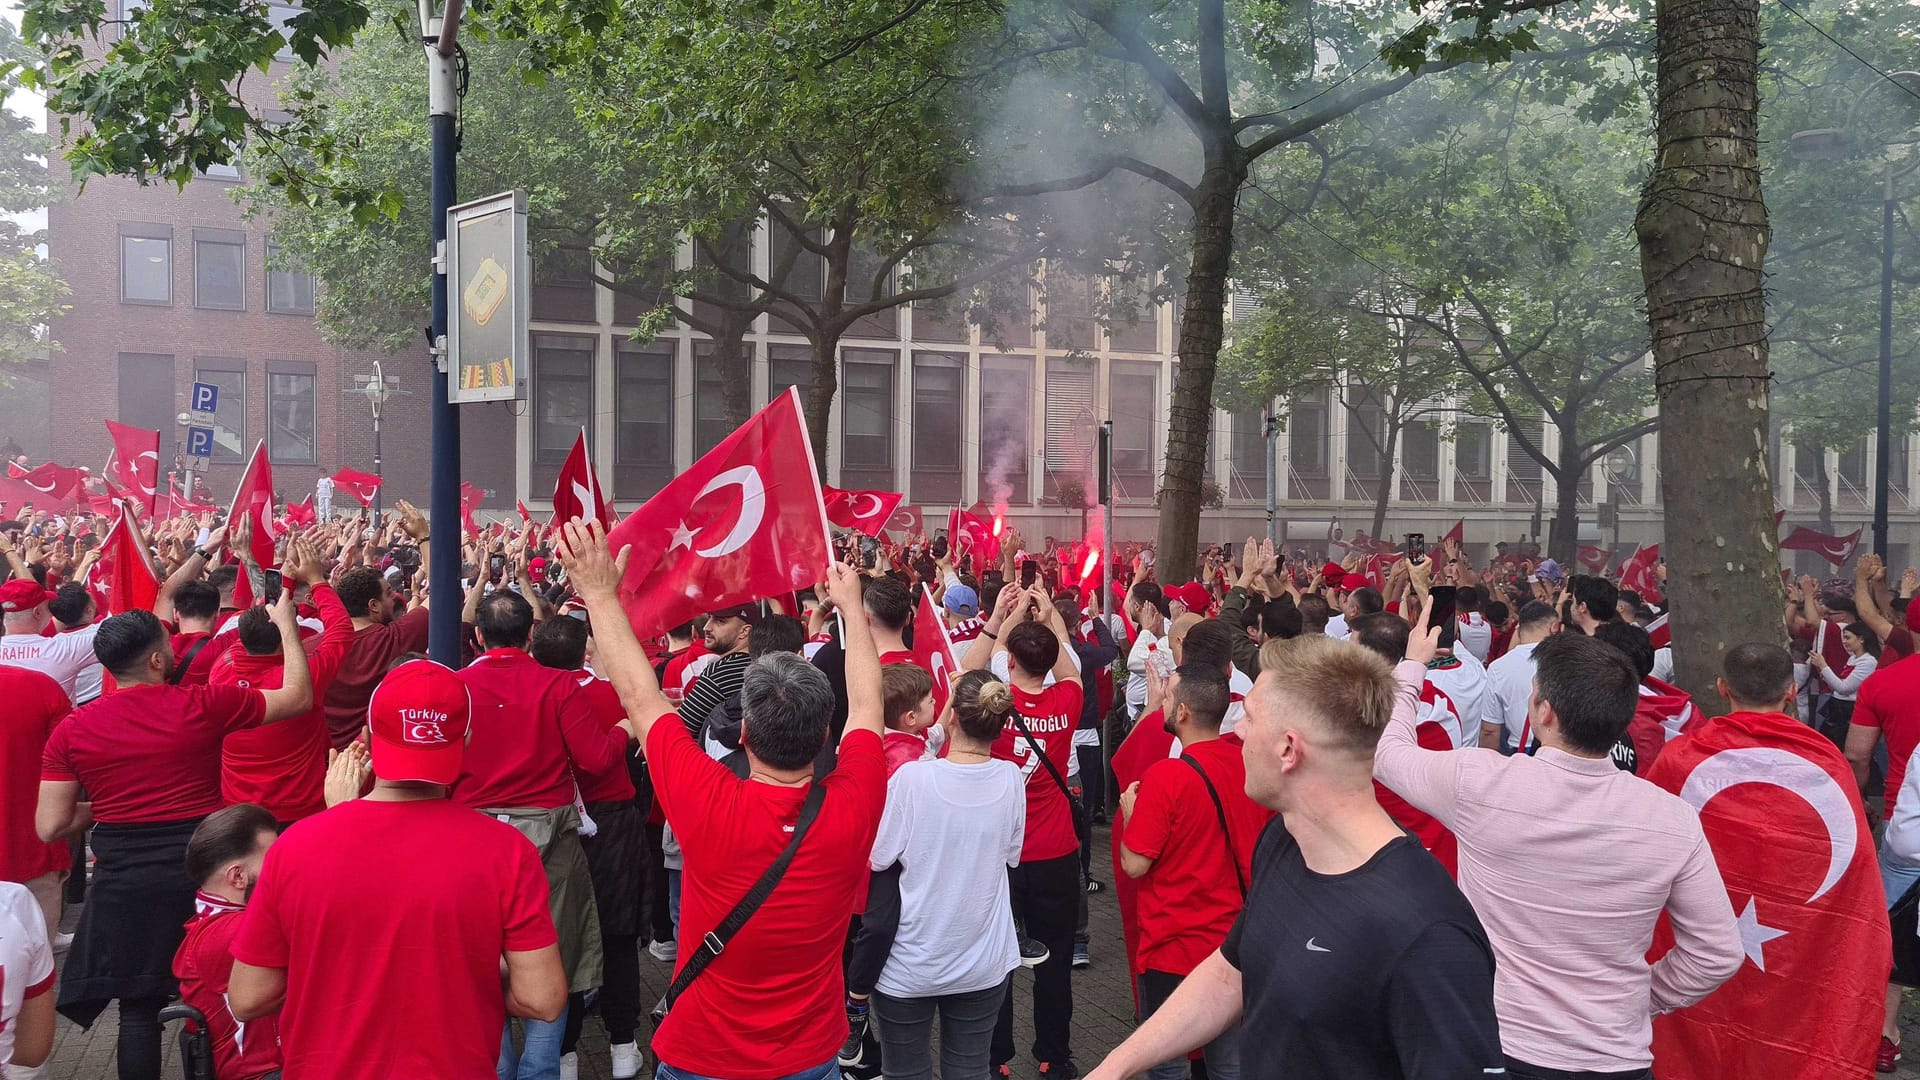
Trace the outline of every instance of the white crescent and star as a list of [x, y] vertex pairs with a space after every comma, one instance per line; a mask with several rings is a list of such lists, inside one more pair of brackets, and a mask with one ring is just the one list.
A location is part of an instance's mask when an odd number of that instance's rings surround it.
[[[866, 518], [878, 513], [883, 509], [882, 501], [878, 496], [870, 492], [858, 493], [853, 509], [853, 513], [856, 518]], [[866, 499], [870, 505], [864, 509], [860, 509], [859, 499]]]
[[[1853, 807], [1835, 779], [1823, 769], [1795, 753], [1774, 747], [1739, 747], [1720, 751], [1702, 761], [1693, 769], [1679, 793], [1681, 798], [1700, 812], [1714, 796], [1740, 784], [1753, 783], [1774, 786], [1797, 795], [1819, 815], [1828, 835], [1830, 847], [1828, 870], [1806, 902], [1816, 901], [1837, 885], [1853, 861], [1858, 844]], [[1751, 896], [1737, 921], [1746, 956], [1764, 972], [1764, 945], [1787, 932], [1761, 924]]]
[[728, 555], [744, 546], [759, 529], [765, 510], [765, 491], [763, 479], [753, 466], [743, 465], [726, 470], [710, 479], [694, 496], [693, 502], [697, 503], [707, 495], [726, 487], [738, 487], [739, 513], [733, 528], [718, 542], [703, 548], [693, 548], [701, 530], [689, 529], [684, 519], [672, 530], [668, 553], [684, 546], [700, 557], [714, 558]]

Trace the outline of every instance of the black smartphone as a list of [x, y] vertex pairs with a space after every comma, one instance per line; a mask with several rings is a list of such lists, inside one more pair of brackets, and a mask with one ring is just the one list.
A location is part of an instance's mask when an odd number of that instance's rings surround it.
[[497, 576], [503, 572], [506, 564], [506, 560], [504, 554], [496, 553], [490, 556], [489, 563], [490, 574]]
[[948, 536], [945, 528], [936, 531], [931, 547], [931, 552], [935, 558], [944, 558], [948, 551]]
[[1022, 563], [1021, 572], [1021, 587], [1031, 588], [1039, 576], [1040, 566], [1036, 560], [1029, 559]]
[[868, 568], [874, 568], [877, 564], [878, 542], [876, 538], [868, 536], [863, 536], [860, 541], [860, 551], [863, 565]]
[[1405, 537], [1405, 554], [1410, 561], [1416, 562], [1425, 557], [1426, 547], [1424, 533], [1407, 533]]
[[264, 582], [264, 603], [271, 605], [278, 602], [283, 586], [283, 580], [281, 572], [277, 570], [269, 569], [263, 572]]
[[1456, 617], [1456, 608], [1455, 601], [1456, 587], [1448, 585], [1432, 586], [1429, 592], [1433, 605], [1429, 627], [1448, 626]]

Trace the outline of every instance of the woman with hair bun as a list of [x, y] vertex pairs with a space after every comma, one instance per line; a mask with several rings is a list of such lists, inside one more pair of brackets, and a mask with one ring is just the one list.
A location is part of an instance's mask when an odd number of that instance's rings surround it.
[[941, 1028], [941, 1076], [983, 1076], [988, 1072], [992, 1033], [1013, 970], [1021, 962], [1010, 904], [1007, 868], [1018, 863], [1024, 837], [1026, 809], [1025, 780], [1013, 763], [992, 758], [989, 750], [1009, 721], [1015, 704], [1009, 686], [986, 671], [968, 671], [956, 680], [942, 725], [947, 735], [946, 757], [906, 763], [893, 775], [871, 860], [874, 870], [900, 864], [901, 915], [892, 950], [876, 983], [873, 999], [888, 1080], [926, 1080], [932, 1076], [931, 1035], [936, 1016]]

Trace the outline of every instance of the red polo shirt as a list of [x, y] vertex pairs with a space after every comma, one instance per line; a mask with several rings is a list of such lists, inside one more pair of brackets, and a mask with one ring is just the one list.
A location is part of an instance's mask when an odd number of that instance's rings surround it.
[[357, 737], [367, 722], [366, 711], [373, 691], [397, 657], [405, 653], [423, 651], [427, 648], [429, 611], [422, 607], [407, 612], [387, 623], [371, 625], [358, 629], [324, 698], [324, 707], [332, 748], [342, 749]]
[[[1078, 846], [1070, 805], [1052, 774], [1032, 752], [1029, 742], [1010, 721], [990, 750], [994, 758], [1012, 762], [1021, 769], [1026, 781], [1027, 815], [1021, 862], [1031, 862], [1074, 854]], [[1036, 694], [1010, 685], [1015, 708], [1035, 741], [1041, 745], [1061, 777], [1065, 777], [1073, 751], [1072, 738], [1083, 709], [1082, 686], [1076, 682], [1057, 682]]]
[[41, 762], [42, 781], [79, 781], [91, 798], [93, 818], [100, 823], [169, 822], [201, 817], [221, 808], [220, 747], [226, 735], [261, 725], [266, 701], [259, 690], [221, 686], [175, 686], [151, 684], [126, 687], [75, 710], [49, 735]]
[[174, 958], [171, 971], [180, 982], [181, 1001], [198, 1009], [205, 1016], [214, 1056], [214, 1074], [221, 1080], [256, 1080], [281, 1068], [277, 1016], [270, 1015], [242, 1026], [231, 1013], [227, 998], [233, 962], [230, 947], [242, 924], [243, 907], [202, 892], [196, 896], [196, 915], [186, 924], [185, 937]]
[[[633, 800], [637, 792], [625, 761], [625, 746], [615, 766], [604, 772], [578, 777], [582, 800], [587, 803], [606, 801]], [[573, 672], [586, 697], [593, 716], [602, 730], [611, 734], [627, 715], [617, 692], [609, 681], [597, 677], [586, 671]], [[625, 732], [620, 732], [622, 742], [626, 741]]]
[[474, 808], [556, 808], [574, 802], [576, 779], [583, 786], [625, 766], [626, 732], [603, 726], [579, 680], [581, 673], [544, 667], [518, 648], [489, 649], [458, 674], [471, 694], [470, 738], [464, 756], [462, 772], [450, 793], [456, 802]]
[[1910, 664], [1903, 661], [1878, 669], [1861, 684], [1851, 721], [1854, 726], [1880, 728], [1886, 741], [1888, 756], [1884, 817], [1891, 820], [1908, 764], [1920, 742], [1920, 661]]
[[[323, 791], [327, 762], [328, 740], [324, 698], [354, 637], [352, 623], [332, 586], [323, 583], [313, 588], [314, 600], [326, 629], [318, 638], [305, 641], [315, 704], [305, 715], [230, 735], [222, 744], [222, 794], [228, 805], [246, 802], [262, 806], [283, 823], [297, 820], [325, 809]], [[280, 653], [256, 657], [237, 647], [225, 653], [208, 677], [209, 684], [247, 687], [262, 690], [282, 687], [285, 667]]]
[[72, 865], [66, 841], [49, 844], [39, 840], [34, 825], [42, 757], [46, 743], [55, 726], [73, 709], [59, 682], [41, 672], [11, 665], [0, 665], [0, 700], [7, 704], [0, 712], [0, 880], [24, 882]]

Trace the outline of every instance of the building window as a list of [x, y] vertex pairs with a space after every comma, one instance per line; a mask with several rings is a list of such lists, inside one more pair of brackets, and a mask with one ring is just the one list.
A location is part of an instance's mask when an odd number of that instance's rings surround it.
[[209, 164], [206, 168], [195, 170], [198, 176], [205, 179], [229, 182], [237, 182], [242, 179], [241, 171], [237, 162]]
[[533, 339], [534, 356], [533, 415], [535, 461], [550, 464], [563, 462], [584, 428], [591, 428], [594, 350], [593, 339], [553, 334], [534, 334]]
[[1153, 493], [1154, 447], [1159, 399], [1157, 372], [1153, 366], [1114, 364], [1109, 381], [1109, 414], [1113, 423], [1112, 467], [1117, 497], [1149, 499]]
[[171, 304], [171, 242], [169, 238], [154, 236], [121, 236], [121, 301], [129, 303], [167, 305]]
[[1491, 426], [1483, 423], [1462, 423], [1457, 426], [1454, 439], [1456, 474], [1463, 479], [1476, 482], [1491, 482], [1492, 440]]
[[1094, 411], [1095, 375], [1093, 363], [1085, 358], [1049, 359], [1046, 364], [1043, 497], [1056, 498], [1063, 483], [1086, 485], [1093, 475], [1092, 465], [1097, 421]]
[[315, 287], [312, 275], [296, 269], [282, 269], [284, 256], [280, 246], [269, 241], [266, 250], [268, 264], [267, 277], [267, 310], [272, 313], [313, 315], [315, 303]]
[[1301, 390], [1293, 395], [1288, 418], [1289, 457], [1291, 470], [1303, 477], [1324, 478], [1328, 472], [1328, 414], [1329, 392], [1327, 387], [1319, 386]]
[[1264, 499], [1268, 462], [1265, 434], [1265, 415], [1260, 409], [1233, 413], [1231, 419], [1232, 427], [1229, 446], [1230, 483], [1227, 487], [1228, 496], [1237, 499]]
[[912, 429], [912, 497], [915, 502], [956, 503], [961, 499], [963, 405], [965, 373], [965, 357], [955, 354], [920, 352], [914, 354], [914, 371]]
[[898, 363], [897, 354], [889, 351], [864, 349], [846, 349], [844, 353], [841, 479], [850, 486], [855, 482], [885, 487], [892, 486], [892, 444], [895, 371]]
[[195, 307], [204, 309], [245, 310], [245, 251], [244, 234], [228, 230], [216, 230], [221, 235], [208, 235], [197, 229], [194, 244]]
[[1033, 364], [1029, 358], [984, 355], [981, 362], [980, 466], [981, 470], [980, 495], [988, 501], [1027, 502], [1029, 489], [1033, 392]]
[[[824, 233], [818, 228], [805, 230], [804, 234], [798, 234], [776, 221], [769, 227], [770, 259], [770, 273], [778, 290], [809, 302], [818, 302], [824, 298], [825, 264], [821, 256], [805, 248], [806, 242], [817, 245], [823, 243]], [[794, 208], [788, 207], [788, 213], [792, 215]]]
[[[694, 344], [694, 369], [695, 379], [694, 454], [697, 459], [712, 449], [733, 430], [726, 416], [723, 376], [713, 355], [714, 348], [711, 342], [699, 341]], [[742, 344], [742, 348], [750, 349], [752, 345]]]
[[812, 364], [810, 346], [774, 343], [768, 346], [769, 364], [769, 381], [768, 402], [772, 401], [790, 387], [798, 388], [803, 409], [810, 391]]
[[1093, 280], [1088, 277], [1068, 271], [1065, 267], [1050, 264], [1045, 282], [1047, 345], [1049, 350], [1088, 350], [1097, 347]]
[[1348, 408], [1347, 459], [1349, 473], [1357, 479], [1376, 479], [1383, 476], [1385, 465], [1384, 452], [1387, 430], [1386, 408], [1381, 396], [1369, 388], [1353, 383]]
[[1838, 474], [1844, 487], [1849, 487], [1858, 491], [1864, 491], [1868, 483], [1867, 475], [1868, 441], [1864, 437], [1838, 454]]
[[243, 361], [201, 361], [196, 362], [194, 380], [217, 387], [217, 409], [209, 423], [196, 414], [194, 418], [195, 427], [205, 423], [213, 429], [213, 451], [209, 460], [214, 463], [235, 463], [244, 461], [249, 448], [246, 443], [246, 377]]
[[278, 31], [288, 43], [282, 45], [276, 52], [276, 60], [290, 62], [296, 59], [296, 54], [289, 43], [294, 33], [289, 23], [303, 12], [301, 7], [281, 4], [269, 4], [269, 17]]
[[675, 352], [671, 341], [658, 341], [644, 347], [621, 341], [616, 348], [616, 394], [615, 489], [621, 498], [648, 498], [675, 474], [673, 434]]
[[1405, 425], [1402, 434], [1404, 449], [1402, 458], [1406, 479], [1419, 481], [1433, 481], [1438, 479], [1439, 469], [1439, 426], [1431, 421], [1413, 421]]
[[280, 365], [270, 363], [268, 377], [268, 424], [267, 451], [272, 462], [287, 464], [317, 464], [316, 378], [310, 365], [302, 365], [303, 370], [291, 370], [292, 364], [279, 371]]

